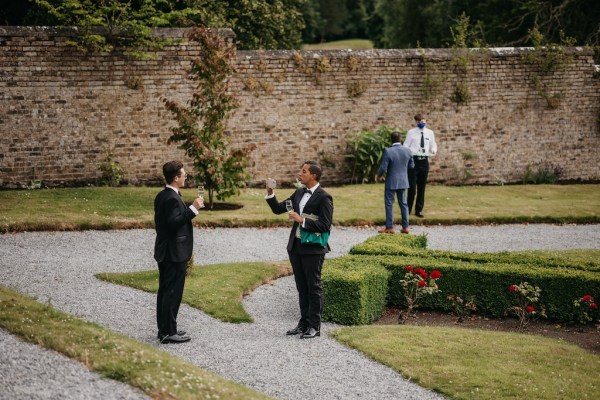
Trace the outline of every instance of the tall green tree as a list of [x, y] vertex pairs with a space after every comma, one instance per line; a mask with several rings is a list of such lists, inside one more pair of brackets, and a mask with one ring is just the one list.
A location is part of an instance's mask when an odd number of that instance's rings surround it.
[[303, 43], [313, 43], [321, 41], [321, 36], [324, 26], [324, 22], [320, 13], [320, 4], [319, 0], [306, 0], [304, 1], [300, 1], [300, 7], [299, 9], [302, 15], [304, 22], [304, 28], [302, 31], [302, 39]]
[[452, 41], [450, 29], [463, 13], [469, 16], [472, 25], [485, 42], [494, 46], [516, 46], [531, 45], [530, 31], [535, 25], [550, 42], [561, 42], [561, 30], [567, 36], [575, 38], [578, 45], [600, 45], [600, 1], [594, 0], [376, 0], [375, 14], [384, 22], [380, 32], [370, 30], [371, 38], [378, 47], [396, 48], [415, 47], [418, 42], [423, 47], [448, 47]]
[[297, 0], [202, 0], [192, 2], [195, 8], [201, 6], [209, 10], [211, 15], [222, 15], [223, 23], [215, 26], [232, 28], [236, 34], [240, 49], [289, 49], [301, 47], [301, 34], [304, 24], [299, 7], [301, 3]]
[[197, 42], [201, 52], [192, 64], [189, 76], [196, 86], [190, 102], [184, 106], [175, 101], [164, 99], [165, 106], [173, 115], [177, 125], [171, 129], [172, 135], [168, 138], [168, 143], [178, 143], [180, 148], [193, 160], [194, 172], [191, 176], [196, 182], [204, 184], [209, 196], [209, 208], [213, 209], [213, 197], [222, 200], [239, 193], [239, 189], [244, 186], [249, 177], [246, 171], [249, 152], [253, 150], [254, 146], [236, 149], [232, 149], [225, 133], [226, 123], [232, 112], [238, 107], [237, 101], [228, 89], [231, 75], [235, 72], [231, 62], [235, 59], [236, 49], [235, 44], [211, 28], [201, 27], [192, 28], [189, 36], [191, 41]]

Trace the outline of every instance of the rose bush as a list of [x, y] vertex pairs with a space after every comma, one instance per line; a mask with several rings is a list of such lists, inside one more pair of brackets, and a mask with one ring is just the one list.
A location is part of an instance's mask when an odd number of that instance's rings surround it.
[[582, 297], [578, 299], [574, 300], [574, 305], [576, 309], [576, 320], [581, 324], [586, 324], [595, 320], [598, 320], [598, 308], [597, 304], [592, 296], [587, 294]]
[[406, 309], [400, 310], [399, 323], [402, 323], [410, 317], [414, 317], [416, 308], [418, 308], [420, 300], [425, 296], [431, 295], [440, 291], [437, 284], [437, 280], [442, 277], [440, 271], [434, 270], [429, 274], [422, 268], [414, 268], [410, 265], [405, 267], [405, 274], [402, 280], [400, 280], [407, 306]]
[[527, 282], [523, 282], [518, 285], [512, 284], [508, 287], [508, 292], [514, 295], [514, 299], [515, 305], [510, 307], [506, 310], [506, 314], [515, 314], [519, 319], [518, 331], [523, 331], [526, 326], [530, 321], [539, 316], [546, 317], [545, 308], [541, 307], [536, 308], [539, 302], [541, 291], [541, 289], [537, 286], [532, 285]]

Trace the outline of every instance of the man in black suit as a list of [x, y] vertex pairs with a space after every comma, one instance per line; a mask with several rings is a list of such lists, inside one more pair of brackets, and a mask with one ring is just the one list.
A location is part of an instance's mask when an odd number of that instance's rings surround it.
[[322, 172], [321, 167], [314, 161], [306, 161], [302, 166], [298, 175], [299, 181], [306, 187], [297, 190], [287, 199], [282, 202], [278, 202], [274, 194], [273, 189], [268, 186], [266, 200], [273, 212], [278, 215], [287, 212], [286, 200], [290, 200], [294, 211], [289, 211], [288, 218], [294, 221], [290, 234], [287, 249], [299, 295], [300, 319], [296, 327], [287, 331], [287, 335], [301, 334], [301, 338], [305, 339], [320, 336], [320, 329], [323, 306], [323, 292], [321, 278], [321, 270], [325, 255], [330, 249], [328, 244], [301, 243], [301, 228], [308, 232], [314, 232], [328, 235], [331, 228], [333, 213], [333, 203], [332, 196], [322, 189], [319, 183]]
[[187, 263], [191, 259], [193, 248], [193, 233], [192, 220], [204, 206], [202, 198], [196, 198], [191, 206], [186, 206], [180, 195], [179, 189], [184, 186], [187, 175], [184, 170], [181, 161], [171, 161], [163, 164], [163, 173], [167, 185], [156, 197], [154, 203], [156, 238], [154, 252], [154, 258], [158, 262], [159, 274], [159, 285], [157, 297], [157, 313], [158, 337], [161, 343], [182, 343], [191, 340], [184, 331], [178, 331], [176, 320], [182, 297], [185, 281]]

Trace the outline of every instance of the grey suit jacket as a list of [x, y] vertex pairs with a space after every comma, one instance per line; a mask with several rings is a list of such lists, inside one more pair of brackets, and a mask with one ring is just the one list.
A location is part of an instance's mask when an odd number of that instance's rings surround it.
[[408, 174], [407, 173], [408, 168], [414, 168], [414, 163], [410, 149], [401, 145], [399, 142], [384, 150], [382, 161], [378, 171], [378, 176], [382, 176], [386, 172], [385, 189], [393, 190], [404, 189], [409, 188]]
[[193, 232], [192, 219], [196, 216], [192, 210], [185, 204], [177, 192], [169, 188], [165, 187], [156, 197], [154, 202], [156, 238], [154, 252], [154, 257], [157, 262], [169, 261], [174, 262], [186, 262], [191, 258], [193, 250]]

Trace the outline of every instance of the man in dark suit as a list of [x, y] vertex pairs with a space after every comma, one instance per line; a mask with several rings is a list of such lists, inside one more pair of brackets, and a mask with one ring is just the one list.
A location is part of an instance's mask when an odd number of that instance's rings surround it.
[[[275, 215], [289, 212], [288, 218], [294, 221], [288, 241], [287, 250], [292, 267], [299, 296], [300, 319], [296, 327], [288, 331], [286, 335], [293, 335], [300, 334], [303, 339], [313, 338], [320, 335], [320, 329], [323, 306], [323, 292], [321, 278], [321, 271], [325, 255], [330, 249], [328, 244], [301, 243], [300, 235], [300, 229], [310, 232], [323, 233], [329, 234], [333, 215], [333, 203], [332, 196], [322, 189], [319, 183], [322, 172], [321, 167], [314, 161], [306, 161], [301, 168], [297, 179], [306, 187], [297, 190], [287, 199], [282, 202], [278, 202], [274, 194], [273, 189], [268, 186], [266, 200]], [[286, 200], [290, 200], [294, 211], [287, 211], [286, 206]]]
[[178, 331], [176, 320], [182, 297], [185, 281], [187, 263], [191, 259], [193, 248], [193, 234], [192, 219], [198, 214], [198, 210], [204, 206], [202, 198], [196, 198], [191, 206], [186, 206], [181, 197], [179, 189], [184, 186], [187, 175], [184, 170], [181, 161], [171, 161], [163, 164], [163, 173], [167, 185], [156, 197], [154, 203], [156, 238], [154, 252], [154, 258], [158, 262], [159, 274], [159, 285], [157, 297], [157, 313], [158, 337], [161, 343], [181, 343], [189, 341], [190, 337], [183, 331]]
[[386, 218], [386, 225], [385, 229], [379, 231], [379, 233], [395, 233], [393, 213], [394, 197], [397, 196], [401, 212], [401, 233], [409, 233], [408, 227], [409, 223], [409, 210], [406, 191], [409, 187], [408, 172], [408, 168], [414, 168], [414, 163], [412, 154], [409, 148], [402, 146], [400, 139], [400, 132], [395, 131], [391, 133], [391, 137], [392, 147], [385, 149], [379, 169], [377, 174], [380, 179], [386, 173], [384, 195], [384, 199]]

